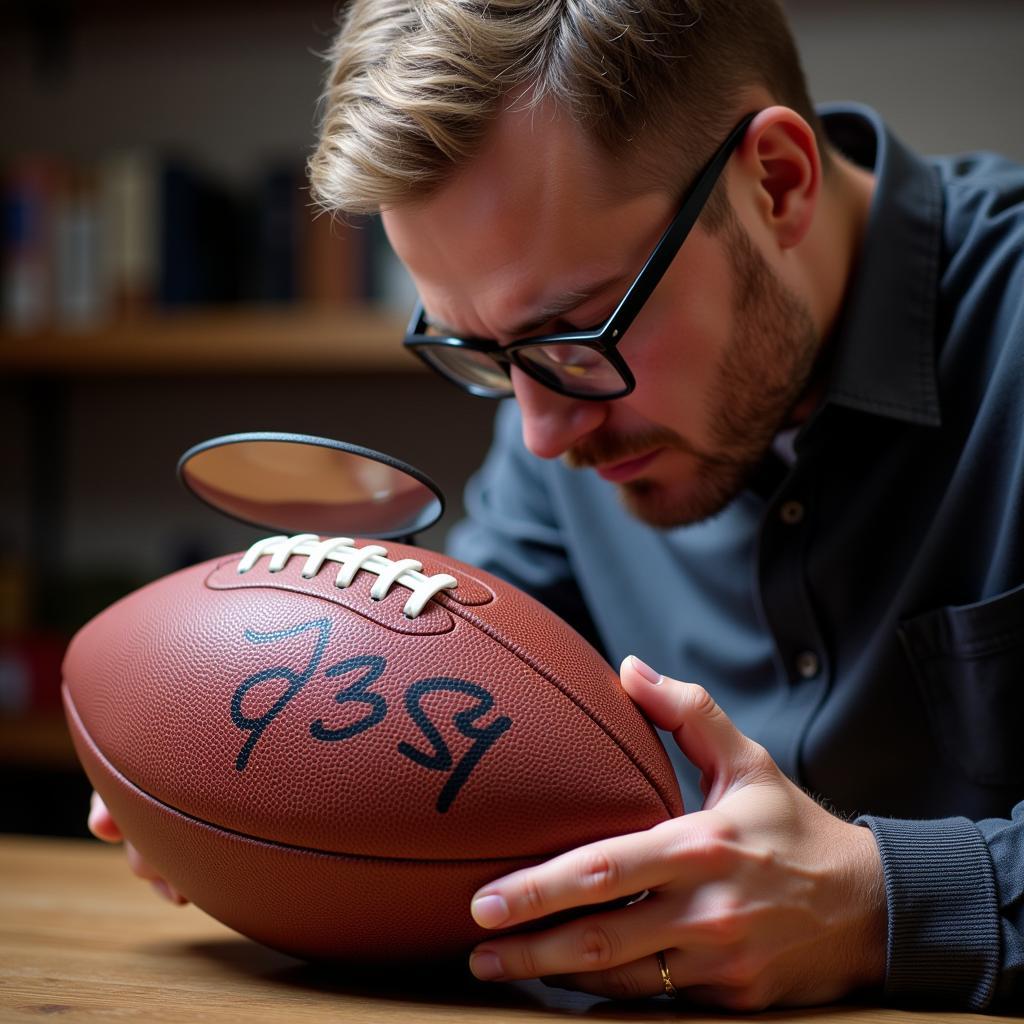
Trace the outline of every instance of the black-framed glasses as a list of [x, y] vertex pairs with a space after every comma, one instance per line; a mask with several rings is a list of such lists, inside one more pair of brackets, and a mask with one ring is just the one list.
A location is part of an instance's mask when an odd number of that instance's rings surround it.
[[471, 394], [488, 398], [503, 398], [513, 395], [510, 370], [513, 365], [555, 392], [579, 399], [608, 400], [625, 396], [635, 388], [635, 378], [617, 348], [623, 336], [660, 281], [698, 219], [717, 182], [756, 113], [744, 117], [707, 164], [685, 196], [680, 208], [630, 287], [604, 324], [594, 329], [542, 335], [502, 345], [491, 339], [450, 337], [432, 332], [421, 300], [414, 309], [403, 344], [437, 372]]

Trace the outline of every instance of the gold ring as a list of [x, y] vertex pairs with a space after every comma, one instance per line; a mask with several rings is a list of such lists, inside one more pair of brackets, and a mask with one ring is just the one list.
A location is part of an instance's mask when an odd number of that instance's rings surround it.
[[656, 956], [665, 995], [675, 999], [679, 994], [672, 981], [666, 961], [665, 956], [665, 951], [658, 951]]

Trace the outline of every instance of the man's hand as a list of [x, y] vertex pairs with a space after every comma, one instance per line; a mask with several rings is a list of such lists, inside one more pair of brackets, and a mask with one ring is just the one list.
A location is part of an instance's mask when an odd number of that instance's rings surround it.
[[619, 909], [597, 912], [543, 931], [489, 940], [476, 948], [469, 963], [475, 975], [488, 981], [544, 977], [552, 984], [614, 998], [648, 997], [665, 991], [656, 954], [662, 950], [674, 988], [686, 998], [731, 1009], [754, 1010], [773, 1005], [809, 1005], [832, 1001], [855, 989], [879, 985], [884, 981], [887, 920], [881, 861], [871, 831], [836, 818], [786, 778], [763, 748], [740, 733], [702, 687], [659, 677], [638, 659], [626, 658], [621, 673], [623, 688], [655, 724], [672, 732], [683, 753], [701, 770], [705, 808], [637, 833], [597, 842], [486, 885], [473, 899], [472, 916], [484, 927], [511, 927], [556, 913], [646, 893], [646, 897]]
[[179, 894], [146, 863], [133, 845], [127, 842], [100, 796], [94, 790], [92, 794], [88, 824], [90, 831], [98, 838], [106, 842], [115, 843], [124, 841], [125, 850], [130, 868], [139, 877], [150, 882], [155, 891], [176, 905], [184, 905], [189, 901]]

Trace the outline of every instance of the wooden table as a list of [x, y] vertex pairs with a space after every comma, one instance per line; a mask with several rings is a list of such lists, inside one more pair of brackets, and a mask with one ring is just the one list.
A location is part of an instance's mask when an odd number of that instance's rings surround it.
[[176, 908], [159, 899], [127, 871], [122, 852], [93, 841], [0, 837], [0, 1022], [57, 1019], [70, 1021], [223, 1022], [334, 1022], [430, 1024], [487, 1020], [488, 1024], [536, 1024], [583, 1016], [605, 1021], [658, 1021], [683, 1019], [694, 1024], [733, 1021], [804, 1021], [818, 1024], [925, 1021], [941, 1024], [957, 1021], [1008, 1021], [1013, 1018], [946, 1013], [929, 1014], [856, 1005], [742, 1016], [692, 1014], [662, 998], [626, 1005], [547, 988], [539, 983], [485, 985], [470, 978], [404, 978], [320, 970], [261, 947], [233, 933], [193, 907]]

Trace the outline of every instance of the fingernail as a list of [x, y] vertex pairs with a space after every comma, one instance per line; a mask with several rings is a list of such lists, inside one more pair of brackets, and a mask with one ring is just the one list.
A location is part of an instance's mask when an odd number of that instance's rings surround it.
[[630, 655], [632, 666], [641, 676], [653, 685], [660, 685], [664, 677], [635, 655]]
[[510, 916], [508, 905], [503, 897], [496, 894], [475, 898], [471, 904], [471, 913], [474, 919], [481, 927], [490, 928], [500, 927]]
[[491, 951], [479, 951], [473, 953], [470, 958], [470, 969], [476, 978], [487, 981], [501, 979], [504, 975], [503, 965], [498, 955]]

